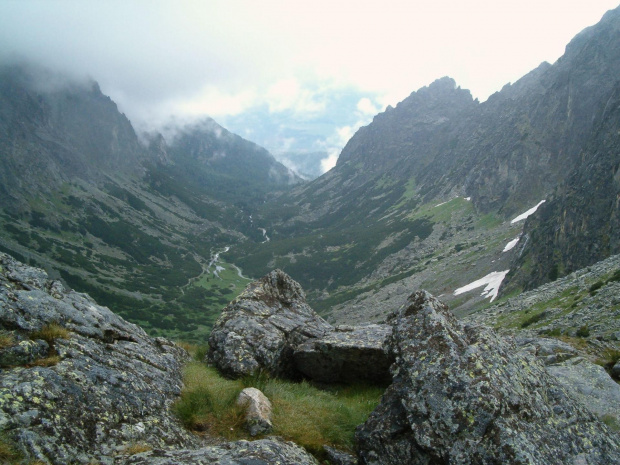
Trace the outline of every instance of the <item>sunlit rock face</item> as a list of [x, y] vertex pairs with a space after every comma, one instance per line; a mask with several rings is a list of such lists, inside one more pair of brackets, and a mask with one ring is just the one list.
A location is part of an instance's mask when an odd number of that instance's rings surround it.
[[539, 361], [518, 352], [515, 346], [486, 328], [461, 325], [445, 305], [426, 292], [420, 291], [411, 295], [406, 304], [391, 314], [389, 322], [394, 325], [390, 344], [396, 360], [393, 366], [393, 382], [384, 395], [380, 405], [357, 431], [360, 459], [362, 464], [497, 463], [617, 463], [620, 459], [618, 439], [581, 404], [565, 392]]

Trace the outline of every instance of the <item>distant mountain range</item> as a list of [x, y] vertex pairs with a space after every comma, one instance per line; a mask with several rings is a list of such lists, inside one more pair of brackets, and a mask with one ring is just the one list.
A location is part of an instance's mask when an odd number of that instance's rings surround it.
[[[403, 289], [424, 287], [448, 300], [457, 312], [470, 312], [480, 301], [480, 291], [454, 295], [455, 290], [491, 274], [508, 271], [503, 293], [534, 287], [616, 252], [617, 183], [615, 179], [618, 163], [617, 79], [620, 74], [620, 10], [609, 11], [600, 23], [579, 33], [566, 48], [566, 53], [553, 65], [545, 63], [480, 104], [450, 78], [442, 78], [375, 117], [372, 123], [360, 129], [344, 148], [335, 168], [329, 173], [284, 195], [277, 211], [267, 204], [261, 214], [271, 226], [273, 240], [259, 249], [241, 248], [237, 260], [247, 270], [257, 275], [274, 266], [282, 267], [310, 290], [311, 303], [338, 318], [379, 319], [402, 298]], [[548, 201], [526, 221], [509, 222], [544, 200]], [[505, 245], [519, 237], [514, 249], [504, 252]]]
[[181, 128], [169, 142], [159, 134], [146, 135], [147, 141], [140, 141], [131, 124], [112, 101], [102, 94], [96, 82], [76, 82], [33, 66], [6, 66], [0, 70], [0, 201], [0, 249], [42, 266], [77, 289], [88, 292], [117, 311], [149, 327], [186, 333], [188, 337], [207, 330], [217, 315], [216, 309], [227, 303], [236, 285], [240, 289], [248, 282], [235, 271], [225, 280], [209, 278], [219, 265], [213, 257], [226, 246], [247, 237], [259, 241], [263, 234], [252, 224], [251, 212], [276, 191], [288, 189], [302, 180], [262, 148], [229, 132], [209, 118], [191, 127]]
[[600, 23], [577, 34], [555, 65], [545, 63], [481, 104], [449, 77], [441, 78], [376, 116], [370, 124], [359, 129], [343, 149], [335, 169], [308, 183], [277, 161], [266, 150], [224, 129], [211, 119], [178, 130], [173, 137], [151, 134], [138, 137], [129, 121], [93, 82], [75, 83], [34, 67], [16, 66], [0, 69], [0, 249], [43, 267], [155, 333], [198, 340], [207, 334], [222, 305], [241, 291], [247, 280], [279, 267], [304, 285], [311, 305], [334, 322], [379, 321], [414, 289], [426, 288], [464, 316], [491, 300], [536, 287], [618, 252], [618, 168], [620, 164], [620, 9], [608, 12]]

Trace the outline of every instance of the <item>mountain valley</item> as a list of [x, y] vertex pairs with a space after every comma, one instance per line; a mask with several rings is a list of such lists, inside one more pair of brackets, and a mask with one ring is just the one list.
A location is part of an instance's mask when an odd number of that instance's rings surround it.
[[197, 341], [206, 338], [222, 307], [252, 279], [279, 267], [304, 285], [311, 305], [332, 322], [381, 322], [411, 289], [425, 288], [447, 302], [458, 316], [470, 315], [497, 298], [504, 299], [563, 276], [617, 253], [617, 188], [617, 77], [620, 66], [620, 11], [612, 10], [596, 25], [576, 35], [555, 65], [545, 63], [480, 104], [448, 77], [441, 78], [379, 114], [348, 141], [334, 169], [308, 183], [277, 162], [267, 151], [229, 132], [210, 119], [162, 134], [137, 135], [129, 121], [93, 82], [75, 82], [30, 65], [3, 67], [0, 92], [3, 165], [0, 171], [2, 250], [44, 268], [78, 290], [85, 291], [154, 334]]
[[[596, 464], [620, 462], [620, 142], [620, 6], [574, 37], [557, 63], [544, 63], [481, 103], [449, 77], [441, 77], [378, 114], [347, 141], [334, 168], [319, 176], [318, 169], [327, 152], [277, 154], [302, 172], [296, 173], [260, 146], [233, 133], [208, 117], [142, 134], [94, 80], [77, 79], [29, 63], [0, 64], [0, 462], [15, 465], [288, 464], [380, 465], [466, 463]], [[292, 135], [271, 121], [260, 122], [265, 141]], [[323, 118], [319, 132], [292, 132], [309, 140], [330, 133]], [[257, 121], [270, 110], [266, 106], [251, 116]], [[353, 106], [359, 94], [341, 97]]]

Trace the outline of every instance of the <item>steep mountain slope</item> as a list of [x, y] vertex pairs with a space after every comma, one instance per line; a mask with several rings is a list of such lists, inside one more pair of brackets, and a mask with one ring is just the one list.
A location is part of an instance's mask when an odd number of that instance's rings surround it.
[[[611, 134], [618, 129], [611, 120], [605, 128], [599, 126], [620, 72], [620, 8], [607, 13], [598, 25], [588, 28], [572, 40], [563, 56], [553, 65], [544, 63], [513, 85], [508, 85], [481, 104], [449, 78], [442, 78], [375, 117], [371, 124], [360, 129], [344, 148], [336, 167], [324, 176], [281, 197], [278, 207], [267, 205], [257, 217], [270, 232], [271, 242], [237, 249], [237, 261], [255, 276], [276, 266], [288, 272], [303, 284], [313, 305], [325, 311], [332, 309], [332, 319], [353, 320], [381, 319], [395, 300], [402, 299], [402, 289], [425, 287], [447, 300], [457, 313], [467, 313], [483, 299], [469, 291], [454, 292], [483, 277], [481, 287], [514, 267], [513, 259], [522, 249], [513, 247], [522, 230], [523, 221], [511, 221], [549, 197], [582, 162], [581, 155], [597, 130]], [[485, 296], [493, 296], [495, 287], [491, 285]]]
[[125, 316], [153, 329], [195, 337], [195, 332], [206, 332], [219, 311], [247, 282], [235, 268], [217, 262], [220, 252], [243, 237], [242, 230], [258, 238], [262, 235], [251, 223], [251, 210], [271, 193], [299, 180], [263, 149], [230, 133], [210, 119], [183, 131], [168, 145], [161, 135], [152, 136], [148, 148], [140, 142], [128, 120], [94, 82], [81, 83], [29, 66], [5, 66], [0, 71], [0, 248], [44, 267], [56, 277], [60, 276], [78, 290], [87, 291]]
[[596, 129], [582, 153], [580, 162], [564, 183], [560, 185], [548, 203], [542, 206], [539, 213], [526, 224], [525, 233], [519, 244], [520, 252], [513, 266], [515, 272], [509, 275], [505, 286], [507, 290], [522, 286], [531, 289], [542, 283], [550, 281], [620, 252], [620, 175], [618, 171], [620, 164], [620, 88], [618, 84], [605, 104]]

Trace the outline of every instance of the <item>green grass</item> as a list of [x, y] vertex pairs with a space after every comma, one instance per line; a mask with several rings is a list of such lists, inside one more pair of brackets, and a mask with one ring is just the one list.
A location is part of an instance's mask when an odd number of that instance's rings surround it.
[[378, 404], [384, 389], [376, 386], [350, 386], [334, 387], [328, 390], [321, 390], [307, 382], [297, 383], [264, 377], [257, 377], [241, 380], [231, 380], [221, 377], [215, 369], [198, 362], [191, 362], [185, 367], [184, 380], [185, 388], [180, 399], [174, 406], [174, 411], [187, 428], [197, 431], [204, 431], [230, 439], [248, 438], [243, 426], [243, 412], [234, 404], [241, 389], [251, 386], [259, 388], [272, 401], [274, 434], [295, 442], [320, 458], [323, 453], [323, 446], [328, 445], [351, 452], [354, 448], [354, 427], [364, 422], [370, 413]]
[[606, 424], [612, 431], [616, 432], [620, 432], [620, 423], [616, 417], [612, 415], [608, 414], [606, 415], [605, 415], [601, 418], [602, 422]]
[[4, 464], [16, 464], [21, 459], [21, 455], [16, 448], [13, 443], [3, 436], [0, 436], [0, 462]]

